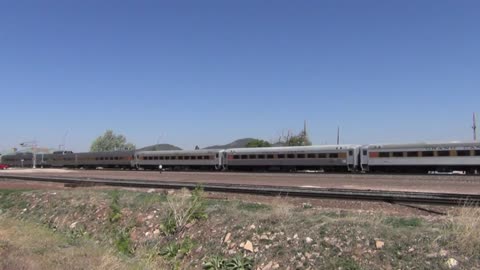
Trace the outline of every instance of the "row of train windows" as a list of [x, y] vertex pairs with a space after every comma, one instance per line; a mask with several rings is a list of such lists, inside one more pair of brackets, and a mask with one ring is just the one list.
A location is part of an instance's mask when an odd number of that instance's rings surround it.
[[214, 156], [210, 156], [206, 155], [207, 156], [141, 156], [143, 157], [137, 156], [137, 158], [144, 160], [207, 160], [214, 159]]
[[452, 151], [419, 151], [397, 152], [371, 152], [369, 156], [373, 158], [378, 157], [382, 158], [395, 157], [439, 157], [462, 156], [480, 156], [480, 150], [454, 150]]
[[99, 161], [104, 160], [121, 160], [125, 158], [121, 157], [96, 157], [95, 160], [101, 160]]
[[264, 154], [256, 155], [233, 155], [233, 159], [276, 159], [274, 158], [281, 159], [286, 159], [284, 158], [292, 159], [296, 158], [300, 159], [307, 158], [344, 158], [346, 157], [345, 153], [333, 153], [310, 153], [306, 154], [278, 154], [274, 155], [272, 154], [262, 155]]

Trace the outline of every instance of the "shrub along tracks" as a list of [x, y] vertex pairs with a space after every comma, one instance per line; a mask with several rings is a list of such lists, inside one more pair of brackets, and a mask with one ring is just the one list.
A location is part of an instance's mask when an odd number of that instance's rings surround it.
[[0, 179], [63, 183], [67, 186], [71, 187], [80, 186], [104, 186], [123, 187], [146, 188], [175, 189], [186, 188], [193, 189], [199, 185], [201, 185], [205, 191], [238, 193], [262, 195], [319, 198], [353, 200], [381, 201], [392, 203], [438, 204], [439, 205], [480, 205], [480, 195], [455, 193], [413, 192], [360, 189], [316, 188], [306, 187], [292, 187], [265, 185], [247, 185], [237, 184], [219, 183], [202, 183], [171, 181], [164, 181], [137, 179], [119, 179], [64, 177], [52, 176], [2, 175], [0, 175]]

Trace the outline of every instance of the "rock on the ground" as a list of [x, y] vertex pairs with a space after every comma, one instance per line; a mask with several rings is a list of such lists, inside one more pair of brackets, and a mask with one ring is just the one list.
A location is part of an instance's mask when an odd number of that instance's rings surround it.
[[230, 241], [231, 233], [227, 233], [225, 237], [223, 242], [226, 243], [228, 243]]
[[76, 222], [78, 221], [74, 222], [69, 226], [71, 228], [69, 229], [74, 229], [76, 226], [78, 222]]
[[309, 244], [313, 242], [313, 239], [309, 237], [306, 237], [305, 241], [308, 245]]
[[250, 252], [254, 252], [253, 246], [252, 241], [251, 243], [248, 239], [242, 248]]
[[458, 262], [457, 260], [453, 258], [449, 258], [446, 263], [448, 268], [452, 269], [456, 267], [457, 265], [458, 267]]
[[155, 235], [159, 235], [160, 234], [160, 230], [159, 229], [155, 229], [157, 230], [154, 230], [153, 234]]
[[267, 265], [262, 268], [262, 270], [271, 270], [273, 266], [273, 261], [270, 261]]
[[155, 189], [150, 189], [146, 192], [149, 193], [154, 193], [155, 191]]
[[385, 243], [384, 242], [380, 240], [376, 240], [375, 245], [377, 249], [381, 249], [383, 248]]

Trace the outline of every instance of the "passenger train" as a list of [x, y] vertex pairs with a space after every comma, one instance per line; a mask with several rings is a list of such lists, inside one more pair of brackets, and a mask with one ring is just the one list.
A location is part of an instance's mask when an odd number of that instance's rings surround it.
[[[291, 171], [306, 170], [326, 172], [385, 172], [406, 173], [449, 172], [458, 171], [471, 174], [480, 172], [480, 142], [451, 142], [446, 143], [388, 144], [356, 145], [331, 145], [251, 148], [240, 148], [209, 150], [147, 151], [126, 151], [75, 153], [68, 151], [57, 151], [51, 154], [36, 154], [36, 161], [37, 167], [46, 167], [59, 168], [63, 167], [91, 169], [100, 168], [147, 169], [183, 170], [192, 169], [217, 170], [246, 170]], [[31, 167], [33, 163], [33, 153], [17, 153], [1, 156], [1, 162], [12, 167]]]

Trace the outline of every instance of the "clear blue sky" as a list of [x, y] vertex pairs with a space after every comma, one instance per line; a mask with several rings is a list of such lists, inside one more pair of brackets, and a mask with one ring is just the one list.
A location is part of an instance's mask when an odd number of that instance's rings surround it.
[[189, 149], [228, 142], [243, 137], [276, 138], [284, 129], [301, 130], [304, 118], [308, 121], [311, 139], [316, 144], [335, 142], [337, 124], [341, 126], [343, 143], [359, 143], [470, 140], [472, 111], [480, 112], [480, 1], [258, 1], [96, 1], [0, 1], [0, 77], [1, 109], [0, 150], [7, 150], [22, 141], [36, 139], [41, 146], [58, 147], [67, 131], [67, 148], [77, 151], [88, 150], [90, 142], [108, 128], [123, 134], [138, 147], [153, 144], [158, 140]]

